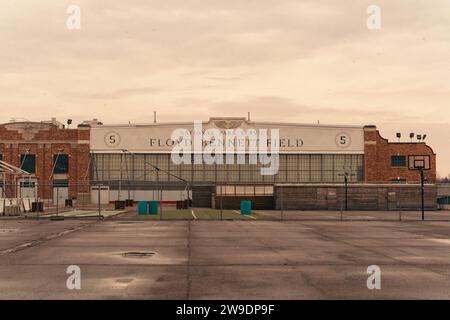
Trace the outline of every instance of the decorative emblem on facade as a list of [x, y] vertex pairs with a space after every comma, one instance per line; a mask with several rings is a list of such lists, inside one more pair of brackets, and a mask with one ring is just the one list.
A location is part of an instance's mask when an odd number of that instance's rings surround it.
[[36, 128], [32, 128], [34, 127], [31, 125], [25, 125], [22, 131], [22, 137], [26, 140], [32, 140], [37, 132]]
[[22, 138], [25, 140], [33, 140], [36, 134], [40, 131], [45, 130], [49, 130], [51, 126], [41, 123], [35, 123], [29, 122], [31, 123], [10, 123], [5, 125], [6, 130], [12, 130], [16, 131], [21, 134], [22, 134]]
[[224, 129], [234, 129], [240, 127], [243, 121], [239, 120], [216, 120], [218, 121], [214, 121], [214, 125], [219, 128]]

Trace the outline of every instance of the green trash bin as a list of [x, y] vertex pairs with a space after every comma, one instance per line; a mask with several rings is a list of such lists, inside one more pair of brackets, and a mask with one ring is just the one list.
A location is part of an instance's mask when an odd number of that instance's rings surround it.
[[240, 204], [240, 211], [242, 215], [247, 215], [251, 214], [251, 201], [249, 200], [242, 200]]
[[138, 204], [138, 214], [141, 215], [145, 215], [149, 213], [148, 206], [148, 202], [146, 201], [139, 201]]
[[149, 201], [149, 207], [150, 211], [149, 209], [151, 215], [157, 215], [158, 213], [158, 201]]

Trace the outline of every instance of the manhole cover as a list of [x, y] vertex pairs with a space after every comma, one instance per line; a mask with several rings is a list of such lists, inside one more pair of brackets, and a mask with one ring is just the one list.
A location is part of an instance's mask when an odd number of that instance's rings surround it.
[[147, 258], [152, 257], [155, 253], [156, 252], [145, 251], [147, 252], [137, 251], [132, 251], [128, 252], [125, 252], [121, 254], [123, 257], [128, 258]]

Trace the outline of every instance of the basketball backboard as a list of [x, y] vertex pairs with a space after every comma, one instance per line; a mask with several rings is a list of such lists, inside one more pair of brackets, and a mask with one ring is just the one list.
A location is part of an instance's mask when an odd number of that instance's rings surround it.
[[410, 170], [429, 170], [431, 169], [430, 160], [430, 156], [428, 155], [410, 155], [408, 158], [408, 165]]

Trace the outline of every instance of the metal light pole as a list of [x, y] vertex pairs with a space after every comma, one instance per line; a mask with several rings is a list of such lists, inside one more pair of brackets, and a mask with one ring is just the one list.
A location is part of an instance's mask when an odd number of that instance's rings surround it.
[[348, 211], [348, 178], [347, 174], [344, 175], [345, 191], [345, 211]]
[[123, 154], [121, 154], [120, 157], [120, 168], [119, 177], [118, 194], [118, 201], [121, 201], [121, 194], [122, 178], [122, 168]]
[[163, 219], [163, 187], [161, 182], [160, 198], [160, 217], [162, 221]]
[[[159, 212], [159, 219], [162, 220], [162, 211], [161, 196], [161, 192], [162, 186], [160, 182], [158, 183], [157, 196]], [[157, 171], [157, 179], [159, 182], [159, 174]]]
[[224, 193], [223, 185], [221, 185], [220, 188], [221, 192], [220, 190], [220, 215], [222, 221], [223, 219], [223, 200], [222, 202], [223, 196], [223, 191]]
[[101, 218], [101, 190], [100, 192], [101, 187], [102, 186], [98, 185], [98, 215], [100, 220]]
[[347, 171], [344, 166], [343, 168], [344, 172], [341, 174], [338, 175], [344, 177], [344, 207], [345, 211], [348, 211], [348, 178], [351, 176], [355, 176], [355, 174], [353, 173], [349, 173], [351, 172], [351, 168], [350, 166], [350, 170]]

